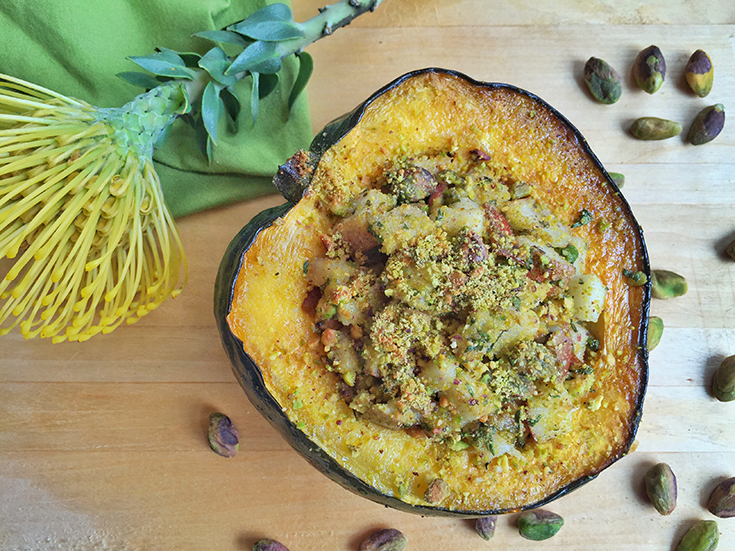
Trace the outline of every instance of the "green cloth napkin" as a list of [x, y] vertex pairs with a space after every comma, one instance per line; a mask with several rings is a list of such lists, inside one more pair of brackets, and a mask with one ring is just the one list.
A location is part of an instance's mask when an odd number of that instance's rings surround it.
[[[126, 57], [152, 54], [157, 45], [178, 51], [205, 53], [214, 43], [191, 35], [197, 32], [218, 29], [243, 19], [269, 2], [265, 0], [0, 0], [0, 71], [102, 107], [122, 106], [143, 91], [114, 76], [119, 72], [141, 70]], [[300, 148], [308, 146], [312, 133], [306, 96], [302, 94], [289, 115], [287, 104], [290, 91], [298, 70], [298, 62], [291, 55], [280, 74], [279, 89], [261, 101], [257, 122], [253, 125], [249, 110], [250, 84], [244, 80], [237, 84], [242, 106], [237, 135], [227, 131], [223, 122], [211, 166], [196, 145], [190, 126], [176, 120], [167, 142], [155, 152], [154, 158], [169, 209], [177, 217], [232, 202], [275, 192], [271, 179], [278, 166]]]

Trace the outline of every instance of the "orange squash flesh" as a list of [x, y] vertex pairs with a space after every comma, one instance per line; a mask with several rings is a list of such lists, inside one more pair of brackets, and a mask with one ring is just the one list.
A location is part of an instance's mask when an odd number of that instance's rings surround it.
[[[451, 72], [428, 70], [410, 75], [370, 100], [357, 124], [323, 155], [302, 200], [276, 222], [261, 231], [243, 255], [235, 281], [227, 324], [262, 374], [264, 385], [293, 425], [345, 469], [376, 490], [426, 514], [425, 490], [434, 479], [442, 477], [453, 491], [436, 509], [441, 514], [485, 514], [518, 510], [543, 504], [588, 480], [628, 452], [638, 424], [646, 380], [645, 330], [649, 296], [648, 286], [632, 286], [621, 270], [649, 272], [642, 234], [628, 206], [578, 132], [564, 118], [536, 97], [507, 85], [482, 85]], [[397, 157], [435, 152], [474, 149], [490, 152], [494, 162], [506, 168], [513, 179], [531, 183], [544, 206], [570, 226], [583, 208], [593, 214], [593, 222], [570, 230], [590, 244], [586, 267], [607, 286], [605, 310], [593, 330], [601, 345], [593, 362], [596, 376], [593, 388], [575, 398], [571, 432], [542, 443], [530, 442], [512, 455], [504, 455], [487, 464], [477, 463], [469, 451], [453, 451], [424, 437], [382, 427], [358, 417], [339, 396], [337, 375], [328, 371], [314, 317], [301, 306], [309, 289], [305, 276], [305, 263], [325, 252], [320, 236], [332, 227], [328, 207], [348, 205], [385, 163]]]

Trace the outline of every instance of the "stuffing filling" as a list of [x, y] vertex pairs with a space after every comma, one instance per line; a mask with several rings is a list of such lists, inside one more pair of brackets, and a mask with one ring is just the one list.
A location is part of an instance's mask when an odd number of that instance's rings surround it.
[[487, 461], [535, 441], [543, 442], [568, 432], [576, 396], [593, 391], [594, 373], [590, 365], [598, 343], [587, 326], [598, 320], [604, 306], [606, 288], [598, 277], [585, 271], [586, 245], [573, 228], [589, 221], [580, 213], [575, 224], [564, 224], [535, 196], [533, 183], [515, 181], [484, 152], [473, 150], [405, 158], [387, 165], [372, 179], [363, 178], [366, 189], [359, 196], [335, 203], [333, 196], [320, 198], [333, 214], [333, 228], [322, 236], [327, 254], [310, 260], [304, 271], [311, 289], [303, 306], [314, 311], [328, 369], [340, 376], [340, 395], [359, 416], [381, 426], [441, 442], [455, 450], [469, 449]]

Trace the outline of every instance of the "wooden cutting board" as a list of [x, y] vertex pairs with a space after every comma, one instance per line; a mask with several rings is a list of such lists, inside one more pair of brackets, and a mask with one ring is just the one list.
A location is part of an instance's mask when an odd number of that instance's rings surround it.
[[[0, 338], [0, 550], [163, 550], [248, 550], [261, 537], [277, 538], [293, 550], [356, 550], [359, 540], [375, 528], [396, 527], [409, 536], [409, 549], [445, 551], [454, 549], [637, 550], [670, 550], [695, 519], [714, 519], [704, 507], [711, 488], [725, 477], [735, 476], [735, 404], [719, 404], [709, 392], [712, 373], [724, 357], [735, 354], [735, 263], [722, 252], [735, 235], [735, 127], [730, 123], [713, 143], [694, 148], [678, 137], [664, 142], [639, 142], [626, 133], [632, 119], [648, 114], [681, 121], [685, 128], [701, 108], [717, 102], [735, 108], [735, 4], [729, 1], [535, 0], [387, 0], [378, 10], [309, 48], [317, 65], [308, 90], [315, 131], [402, 73], [429, 65], [459, 70], [481, 80], [510, 83], [536, 93], [568, 117], [580, 129], [607, 169], [626, 174], [624, 193], [644, 230], [653, 267], [674, 270], [688, 277], [689, 291], [685, 297], [652, 303], [652, 314], [664, 318], [665, 336], [650, 358], [650, 382], [636, 450], [584, 487], [548, 506], [567, 520], [558, 536], [537, 545], [518, 538], [514, 514], [500, 518], [495, 539], [488, 543], [476, 536], [469, 521], [418, 517], [383, 508], [346, 491], [315, 471], [258, 415], [236, 383], [219, 342], [212, 313], [212, 288], [217, 266], [230, 239], [256, 212], [283, 202], [274, 196], [194, 215], [178, 222], [190, 264], [190, 279], [184, 293], [136, 324], [81, 344], [24, 341], [17, 332]], [[582, 65], [591, 56], [604, 58], [626, 76], [639, 49], [656, 43], [665, 54], [669, 72], [662, 90], [651, 97], [626, 82], [622, 99], [610, 107], [593, 102], [581, 83]], [[645, 469], [661, 460], [671, 464], [679, 479], [679, 504], [672, 516], [660, 517], [645, 500], [641, 485]], [[207, 416], [216, 410], [229, 414], [241, 431], [240, 453], [231, 460], [210, 452], [205, 438]], [[709, 98], [700, 99], [687, 92], [681, 76], [690, 53], [704, 48], [715, 62], [715, 86]], [[735, 549], [735, 520], [720, 520], [721, 549]], [[293, 0], [296, 20], [309, 18], [321, 4], [313, 0]]]

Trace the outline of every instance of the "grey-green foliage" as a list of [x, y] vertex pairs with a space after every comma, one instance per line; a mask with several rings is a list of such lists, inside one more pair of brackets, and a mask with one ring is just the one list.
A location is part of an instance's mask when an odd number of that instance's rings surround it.
[[240, 99], [233, 89], [237, 82], [246, 78], [250, 80], [250, 108], [253, 124], [257, 119], [260, 101], [277, 88], [284, 59], [292, 54], [299, 60], [299, 70], [289, 93], [288, 106], [289, 111], [304, 90], [313, 70], [313, 59], [302, 48], [331, 33], [365, 12], [374, 10], [383, 0], [342, 0], [336, 4], [323, 8], [318, 15], [303, 23], [295, 22], [290, 7], [281, 3], [270, 4], [258, 10], [245, 19], [220, 30], [202, 31], [194, 36], [218, 43], [203, 55], [160, 48], [148, 56], [135, 56], [128, 58], [147, 72], [123, 72], [118, 75], [129, 83], [149, 90], [172, 80], [184, 81], [192, 109], [181, 117], [195, 129], [200, 147], [211, 163], [213, 147], [217, 144], [219, 122], [226, 114], [232, 131], [237, 131], [237, 121], [241, 108]]

